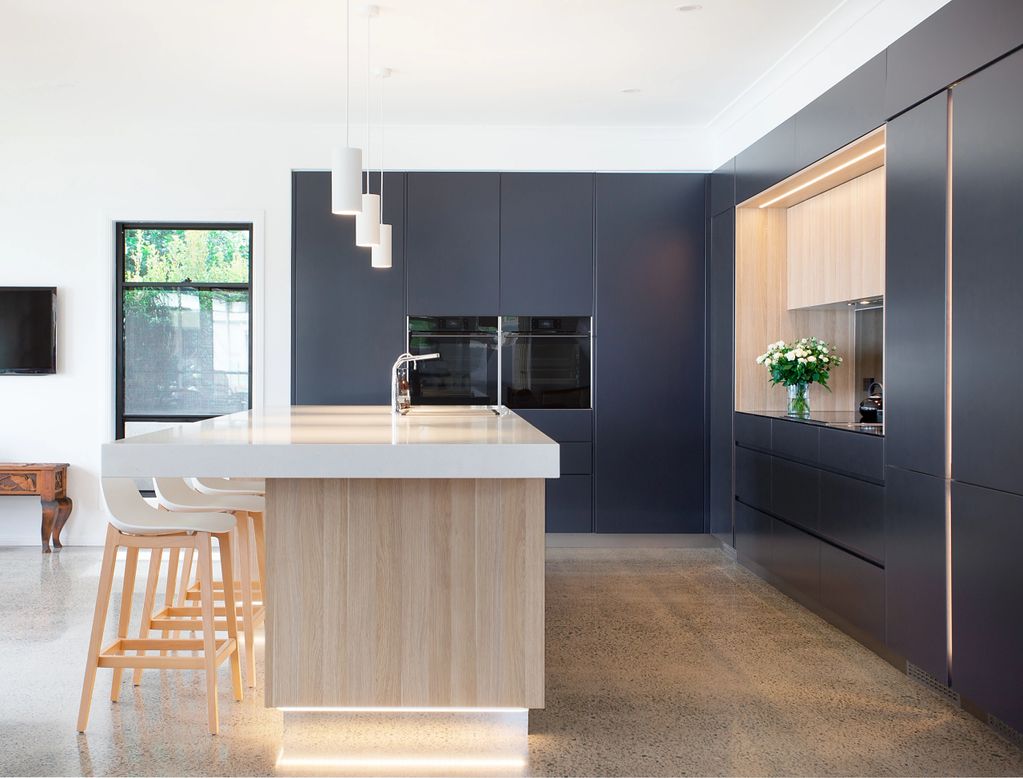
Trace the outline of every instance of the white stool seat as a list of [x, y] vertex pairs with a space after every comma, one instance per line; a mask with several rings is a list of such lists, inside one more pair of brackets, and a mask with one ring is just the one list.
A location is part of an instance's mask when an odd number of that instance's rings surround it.
[[265, 492], [265, 479], [245, 479], [207, 478], [192, 478], [191, 482], [192, 488], [200, 492], [208, 494], [244, 494], [262, 496]]
[[239, 511], [263, 513], [265, 509], [265, 498], [248, 494], [206, 494], [198, 492], [191, 488], [183, 478], [153, 478], [154, 486], [158, 500], [163, 507], [171, 511], [189, 512], [220, 511]]
[[102, 490], [107, 506], [111, 514], [110, 521], [118, 530], [130, 534], [158, 534], [188, 532], [224, 533], [230, 531], [235, 525], [236, 521], [229, 508], [213, 508], [185, 513], [176, 513], [158, 510], [148, 504], [140, 494], [134, 480], [127, 478], [102, 478]]

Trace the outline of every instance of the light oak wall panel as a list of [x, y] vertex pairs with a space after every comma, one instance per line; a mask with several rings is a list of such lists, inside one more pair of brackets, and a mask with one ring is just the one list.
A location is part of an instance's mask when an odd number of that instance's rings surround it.
[[544, 482], [538, 479], [458, 480], [366, 480], [270, 479], [267, 490], [267, 706], [485, 706], [544, 707]]
[[885, 172], [881, 167], [787, 209], [787, 308], [796, 309], [878, 297], [884, 292], [884, 240]]
[[736, 211], [736, 282], [735, 301], [736, 409], [742, 411], [784, 411], [787, 406], [786, 388], [769, 385], [767, 370], [754, 362], [770, 342], [815, 336], [833, 344], [847, 362], [832, 373], [831, 392], [817, 385], [811, 389], [811, 408], [815, 410], [854, 410], [860, 398], [854, 384], [854, 321], [851, 309], [800, 310], [789, 311], [786, 304], [787, 290], [786, 260], [788, 219], [786, 209], [742, 207]]

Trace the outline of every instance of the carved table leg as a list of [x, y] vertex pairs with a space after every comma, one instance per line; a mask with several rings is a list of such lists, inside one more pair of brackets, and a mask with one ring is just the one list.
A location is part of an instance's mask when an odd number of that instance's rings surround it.
[[47, 500], [40, 498], [42, 513], [41, 536], [43, 553], [50, 553], [50, 539], [52, 534], [54, 523], [58, 510], [58, 504], [56, 500]]
[[52, 538], [53, 546], [56, 550], [62, 548], [62, 544], [60, 540], [60, 534], [67, 521], [73, 507], [72, 499], [63, 496], [56, 501], [58, 507], [52, 530]]

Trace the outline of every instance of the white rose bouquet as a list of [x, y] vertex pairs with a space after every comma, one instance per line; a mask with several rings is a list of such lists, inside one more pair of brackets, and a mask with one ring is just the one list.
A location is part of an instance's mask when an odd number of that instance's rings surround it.
[[789, 386], [789, 415], [805, 417], [809, 415], [808, 388], [810, 384], [817, 383], [830, 390], [828, 383], [832, 369], [842, 364], [842, 357], [836, 353], [830, 344], [814, 337], [807, 337], [791, 343], [780, 341], [769, 345], [767, 352], [757, 357], [756, 362], [769, 370], [771, 384]]

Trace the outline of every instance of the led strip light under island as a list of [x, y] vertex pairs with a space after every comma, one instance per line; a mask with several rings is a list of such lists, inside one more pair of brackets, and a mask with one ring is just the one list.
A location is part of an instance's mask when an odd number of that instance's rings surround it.
[[456, 712], [512, 714], [544, 706], [544, 479], [559, 476], [559, 445], [507, 409], [450, 408], [419, 409], [400, 417], [384, 406], [297, 406], [248, 411], [120, 440], [102, 447], [104, 477], [241, 477], [266, 479], [266, 705], [296, 712], [323, 713]]

